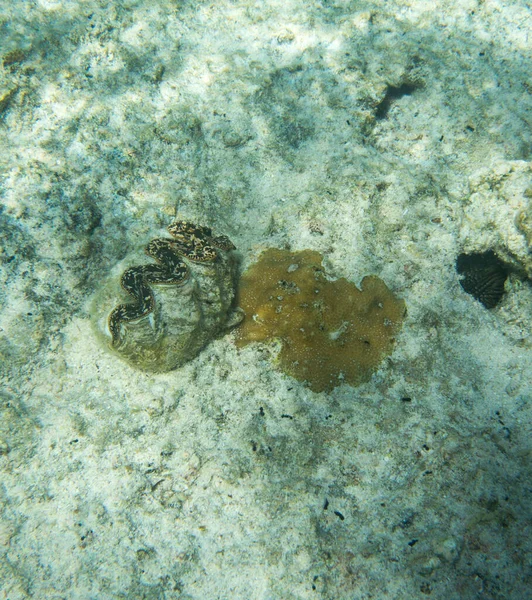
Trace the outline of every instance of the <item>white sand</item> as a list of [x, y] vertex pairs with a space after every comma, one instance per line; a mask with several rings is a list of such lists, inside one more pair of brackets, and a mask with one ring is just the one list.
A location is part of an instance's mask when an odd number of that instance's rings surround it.
[[[2, 381], [0, 431], [0, 599], [30, 598], [229, 600], [472, 598], [523, 600], [531, 595], [530, 470], [532, 273], [531, 81], [532, 17], [529, 3], [488, 0], [279, 2], [74, 1], [42, 0], [0, 4], [1, 279], [0, 352]], [[230, 335], [212, 343], [198, 358], [174, 373], [152, 376], [133, 370], [100, 346], [90, 330], [89, 303], [100, 282], [128, 252], [138, 250], [177, 213], [230, 235], [248, 266], [266, 246], [322, 251], [329, 272], [355, 280], [376, 273], [408, 304], [408, 317], [394, 353], [367, 385], [317, 395], [273, 368], [270, 349], [259, 346], [237, 351]], [[458, 253], [493, 249], [514, 268], [501, 306], [489, 311], [462, 290], [454, 267]]]

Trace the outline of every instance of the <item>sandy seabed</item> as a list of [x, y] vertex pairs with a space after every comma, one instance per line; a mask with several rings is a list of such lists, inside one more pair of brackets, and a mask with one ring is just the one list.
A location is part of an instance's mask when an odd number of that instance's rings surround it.
[[[421, 598], [522, 600], [532, 597], [531, 486], [532, 158], [532, 12], [529, 2], [492, 0], [231, 2], [0, 0], [0, 262], [0, 399], [0, 599], [344, 600]], [[156, 376], [133, 370], [99, 343], [91, 325], [91, 300], [118, 263], [162, 232], [175, 215], [210, 226], [234, 240], [246, 269], [268, 247], [317, 250], [325, 256], [327, 272], [356, 282], [375, 273], [406, 303], [409, 312], [394, 351], [368, 383], [317, 394], [275, 368], [275, 346], [253, 345], [237, 351], [232, 333], [214, 341], [199, 356], [177, 371]], [[455, 266], [459, 253], [493, 250], [511, 270], [502, 302], [490, 311], [462, 290]]]

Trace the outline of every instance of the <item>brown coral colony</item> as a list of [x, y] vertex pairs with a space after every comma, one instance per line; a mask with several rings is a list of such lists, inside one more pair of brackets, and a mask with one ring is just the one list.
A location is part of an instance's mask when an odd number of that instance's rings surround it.
[[281, 340], [282, 346], [278, 359], [282, 370], [305, 383], [316, 392], [329, 390], [344, 382], [357, 385], [369, 379], [384, 357], [390, 355], [406, 311], [404, 300], [395, 297], [382, 280], [374, 276], [364, 277], [360, 289], [344, 278], [332, 281], [328, 279], [322, 266], [322, 256], [317, 252], [308, 250], [296, 252], [270, 248], [262, 254], [257, 262], [242, 276], [239, 303], [247, 315], [237, 334], [237, 346], [243, 346], [254, 341]]

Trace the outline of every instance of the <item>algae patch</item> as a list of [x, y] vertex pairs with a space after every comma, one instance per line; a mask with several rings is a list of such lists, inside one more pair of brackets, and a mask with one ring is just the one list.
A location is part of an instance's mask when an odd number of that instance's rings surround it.
[[391, 354], [396, 336], [401, 328], [406, 309], [404, 301], [394, 296], [383, 281], [374, 275], [362, 279], [361, 290], [345, 278], [329, 281], [322, 265], [322, 254], [308, 250], [294, 252], [278, 249], [267, 249], [243, 276], [240, 283], [239, 305], [247, 315], [237, 332], [237, 346], [241, 347], [250, 343], [279, 339], [283, 345], [278, 358], [282, 370], [308, 385], [315, 392], [329, 390], [344, 382], [355, 386], [369, 379], [383, 359]]

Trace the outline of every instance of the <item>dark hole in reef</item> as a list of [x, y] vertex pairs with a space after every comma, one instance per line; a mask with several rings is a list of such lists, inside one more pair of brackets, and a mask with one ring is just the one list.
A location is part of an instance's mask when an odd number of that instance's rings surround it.
[[465, 292], [471, 295], [488, 309], [496, 307], [504, 295], [504, 287], [509, 271], [505, 264], [501, 261], [493, 251], [491, 250], [481, 253], [461, 254], [457, 257], [456, 264], [456, 269], [459, 275], [461, 275], [460, 283]]
[[385, 94], [383, 98], [378, 104], [375, 113], [376, 120], [381, 120], [387, 117], [387, 115], [394, 101], [408, 95], [410, 95], [421, 86], [418, 84], [408, 83], [404, 83], [398, 86], [388, 86]]

